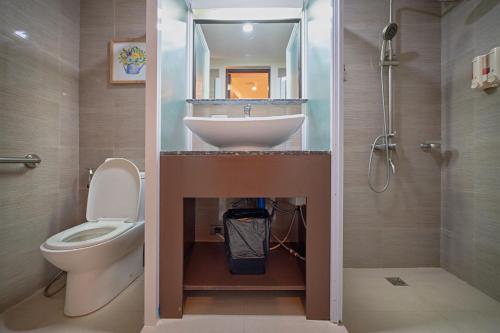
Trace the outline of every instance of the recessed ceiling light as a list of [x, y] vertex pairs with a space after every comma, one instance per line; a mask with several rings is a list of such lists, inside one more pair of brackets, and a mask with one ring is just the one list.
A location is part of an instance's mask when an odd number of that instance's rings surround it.
[[14, 31], [14, 34], [19, 37], [23, 39], [27, 39], [28, 37], [28, 35], [26, 31], [19, 30], [15, 30], [17, 31]]
[[242, 28], [244, 32], [249, 33], [253, 31], [253, 25], [249, 23], [245, 23], [243, 26], [243, 28]]

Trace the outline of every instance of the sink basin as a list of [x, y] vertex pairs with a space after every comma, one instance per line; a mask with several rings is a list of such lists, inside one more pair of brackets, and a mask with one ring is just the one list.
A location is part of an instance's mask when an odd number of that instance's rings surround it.
[[185, 117], [184, 122], [187, 127], [205, 142], [217, 147], [228, 150], [239, 150], [243, 151], [256, 150], [267, 150], [284, 142], [300, 128], [305, 118], [303, 114], [294, 115], [263, 117], [227, 118], [203, 117]]

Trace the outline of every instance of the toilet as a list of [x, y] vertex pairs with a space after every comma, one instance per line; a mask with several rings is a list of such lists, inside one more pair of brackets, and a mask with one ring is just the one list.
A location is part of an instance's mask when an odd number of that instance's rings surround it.
[[64, 313], [68, 316], [82, 316], [97, 310], [111, 301], [143, 272], [144, 214], [144, 176], [131, 161], [120, 158], [110, 158], [98, 167], [91, 181], [88, 196], [86, 215], [86, 222], [61, 232], [51, 237], [39, 247], [47, 260], [60, 269], [67, 272], [66, 291]]

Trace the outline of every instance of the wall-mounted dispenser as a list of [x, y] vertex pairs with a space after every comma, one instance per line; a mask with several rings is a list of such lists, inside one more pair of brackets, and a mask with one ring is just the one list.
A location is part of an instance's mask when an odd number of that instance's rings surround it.
[[487, 56], [488, 57], [489, 71], [488, 75], [487, 76], [487, 83], [489, 87], [496, 87], [500, 86], [500, 47], [496, 47], [489, 52]]
[[487, 54], [475, 57], [473, 60], [472, 69], [473, 71], [471, 85], [471, 89], [478, 90], [485, 90], [491, 88], [500, 86], [500, 47], [498, 47], [493, 49]]
[[486, 89], [485, 84], [487, 81], [487, 75], [489, 71], [487, 61], [488, 60], [486, 55], [482, 55], [474, 58], [473, 61], [473, 72], [472, 76], [471, 89], [478, 90], [482, 90]]

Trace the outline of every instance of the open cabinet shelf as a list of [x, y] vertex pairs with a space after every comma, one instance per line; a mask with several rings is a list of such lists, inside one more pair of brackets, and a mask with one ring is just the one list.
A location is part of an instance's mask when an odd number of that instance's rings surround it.
[[184, 282], [184, 290], [189, 291], [207, 291], [211, 290], [220, 291], [305, 291], [305, 275], [304, 264], [299, 260], [281, 248], [270, 252], [267, 263], [266, 269], [266, 273], [261, 275], [234, 275], [230, 273], [225, 255], [223, 243], [215, 242], [195, 242], [193, 248], [185, 263]]

